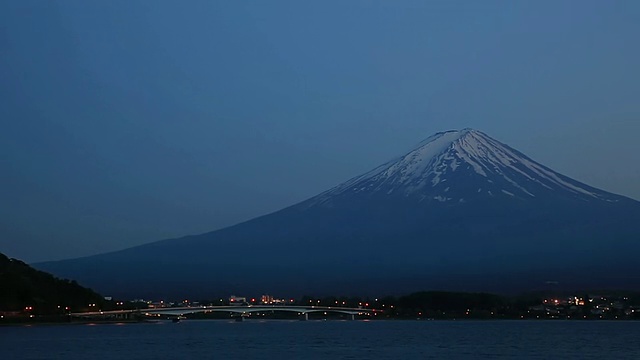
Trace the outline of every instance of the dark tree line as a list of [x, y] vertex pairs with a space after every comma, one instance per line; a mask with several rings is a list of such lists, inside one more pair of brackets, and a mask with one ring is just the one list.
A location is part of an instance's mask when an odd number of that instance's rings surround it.
[[15, 259], [11, 259], [0, 253], [0, 311], [22, 311], [37, 314], [60, 314], [68, 310], [75, 310], [87, 308], [89, 304], [96, 304], [96, 307], [100, 307], [104, 301], [103, 297], [91, 290], [80, 286], [77, 282], [58, 278], [33, 268], [21, 261]]

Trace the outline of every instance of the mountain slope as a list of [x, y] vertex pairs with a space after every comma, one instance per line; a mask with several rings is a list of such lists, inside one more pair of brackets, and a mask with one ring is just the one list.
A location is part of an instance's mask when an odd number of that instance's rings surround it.
[[227, 228], [205, 234], [157, 242], [117, 252], [78, 259], [38, 264], [42, 268], [64, 276], [72, 276], [110, 294], [127, 295], [134, 289], [141, 295], [199, 294], [203, 295], [254, 291], [294, 293], [345, 292], [394, 292], [430, 288], [461, 290], [505, 291], [539, 286], [548, 280], [559, 281], [567, 286], [638, 286], [637, 266], [631, 254], [640, 249], [640, 202], [594, 188], [559, 174], [479, 131], [465, 129], [435, 134], [404, 155], [303, 202], [276, 212]]

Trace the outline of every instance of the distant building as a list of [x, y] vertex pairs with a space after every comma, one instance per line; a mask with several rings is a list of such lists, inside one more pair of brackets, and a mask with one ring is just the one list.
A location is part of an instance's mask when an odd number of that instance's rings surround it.
[[247, 303], [247, 301], [246, 297], [240, 297], [233, 295], [232, 294], [229, 298], [229, 304], [232, 305], [243, 305]]

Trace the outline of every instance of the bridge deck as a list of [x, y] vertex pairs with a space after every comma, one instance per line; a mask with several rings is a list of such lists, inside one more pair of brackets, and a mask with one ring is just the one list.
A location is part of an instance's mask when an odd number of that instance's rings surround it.
[[375, 312], [377, 311], [373, 309], [352, 308], [342, 307], [306, 306], [250, 305], [244, 306], [211, 306], [189, 307], [177, 307], [155, 308], [126, 310], [83, 312], [71, 313], [70, 316], [81, 317], [92, 317], [99, 316], [120, 315], [137, 313], [144, 314], [154, 314], [183, 315], [192, 313], [207, 312], [228, 312], [245, 314], [255, 312], [279, 311], [296, 312], [302, 314], [314, 312], [333, 312], [354, 315]]

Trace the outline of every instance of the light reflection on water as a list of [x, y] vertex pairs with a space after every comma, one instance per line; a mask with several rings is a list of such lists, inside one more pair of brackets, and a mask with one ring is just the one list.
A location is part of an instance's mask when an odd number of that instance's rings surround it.
[[188, 358], [254, 358], [275, 357], [286, 358], [349, 359], [448, 358], [517, 358], [538, 359], [559, 358], [588, 359], [605, 358], [640, 359], [640, 322], [624, 321], [413, 321], [323, 321], [267, 320], [261, 319], [242, 322], [222, 320], [188, 320], [178, 323], [168, 321], [135, 324], [131, 323], [39, 326], [0, 327], [0, 359], [165, 359]]

